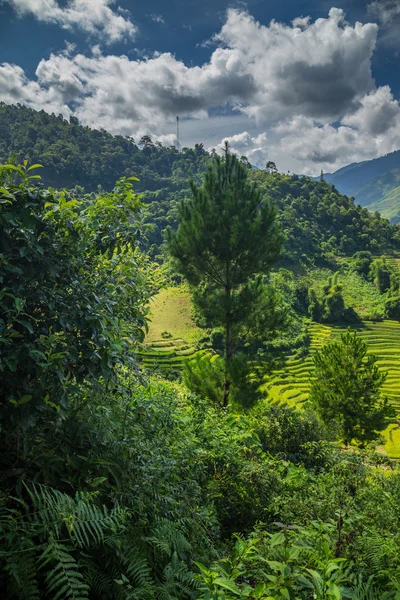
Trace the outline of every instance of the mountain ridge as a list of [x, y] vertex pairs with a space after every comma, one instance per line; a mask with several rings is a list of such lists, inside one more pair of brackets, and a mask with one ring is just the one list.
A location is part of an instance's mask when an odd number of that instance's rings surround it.
[[354, 198], [357, 203], [371, 210], [380, 212], [383, 216], [396, 223], [400, 221], [400, 149], [378, 158], [348, 165], [333, 173], [324, 174], [324, 180], [334, 185], [341, 193]]

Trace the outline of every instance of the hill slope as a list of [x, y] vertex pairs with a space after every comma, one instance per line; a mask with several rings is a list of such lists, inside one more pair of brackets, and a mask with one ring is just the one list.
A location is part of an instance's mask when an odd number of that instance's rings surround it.
[[[137, 145], [132, 138], [112, 135], [103, 130], [95, 130], [81, 126], [74, 117], [67, 121], [62, 116], [49, 115], [43, 111], [38, 112], [20, 105], [0, 104], [0, 163], [5, 163], [12, 155], [19, 163], [25, 159], [45, 165], [42, 174], [44, 184], [72, 189], [77, 196], [96, 191], [99, 185], [109, 191], [119, 177], [136, 175], [140, 180], [134, 188], [143, 193], [143, 201], [146, 206], [146, 219], [153, 227], [147, 234], [147, 246], [153, 257], [159, 257], [166, 225], [176, 226], [179, 202], [189, 195], [188, 179], [200, 184], [210, 157], [201, 144], [178, 152], [176, 148], [165, 147], [144, 136]], [[252, 170], [248, 164], [251, 177], [267, 196], [276, 202], [282, 224], [288, 239], [284, 256], [295, 262], [304, 262], [324, 259], [329, 252], [351, 254], [358, 250], [382, 251], [399, 246], [399, 232], [387, 222], [354, 205], [353, 201], [335, 190], [327, 182], [317, 182], [309, 178]]]
[[379, 211], [383, 216], [396, 222], [400, 221], [400, 150], [379, 158], [346, 166], [332, 174], [325, 174], [325, 180], [333, 184], [341, 193], [355, 197], [356, 202], [374, 211]]

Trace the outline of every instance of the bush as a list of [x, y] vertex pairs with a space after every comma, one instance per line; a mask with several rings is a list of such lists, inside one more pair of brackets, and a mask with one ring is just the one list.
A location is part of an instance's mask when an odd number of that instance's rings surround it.
[[280, 488], [279, 462], [268, 457], [263, 451], [258, 437], [253, 431], [251, 421], [244, 417], [233, 417], [228, 414], [209, 410], [199, 435], [207, 464], [207, 491], [214, 504], [223, 536], [229, 539], [234, 532], [246, 533], [251, 531], [257, 521], [266, 521], [272, 517], [271, 509], [274, 499]]
[[372, 261], [372, 256], [371, 252], [365, 251], [359, 251], [354, 254], [352, 258], [351, 267], [353, 271], [367, 279], [369, 274], [370, 268]]
[[328, 432], [322, 422], [315, 413], [306, 409], [301, 411], [287, 406], [281, 406], [272, 405], [265, 410], [261, 407], [257, 409], [255, 420], [255, 430], [260, 439], [261, 444], [264, 451], [273, 455], [278, 455], [295, 463], [303, 462], [309, 466], [321, 464], [321, 457], [316, 453], [311, 457], [309, 450], [310, 444], [318, 444], [332, 438], [332, 434], [328, 437]]

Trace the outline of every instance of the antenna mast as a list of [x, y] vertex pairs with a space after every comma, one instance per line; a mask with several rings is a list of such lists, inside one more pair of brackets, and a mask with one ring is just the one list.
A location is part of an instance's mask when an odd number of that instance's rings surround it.
[[178, 152], [180, 152], [180, 148], [179, 131], [179, 116], [176, 117], [177, 127], [177, 146]]

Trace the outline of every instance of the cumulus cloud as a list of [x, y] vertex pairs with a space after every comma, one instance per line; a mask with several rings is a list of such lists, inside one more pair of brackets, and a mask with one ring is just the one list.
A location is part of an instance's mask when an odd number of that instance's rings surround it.
[[304, 163], [304, 173], [312, 174], [316, 173], [316, 166], [321, 167], [326, 171], [333, 171], [351, 162], [355, 162], [371, 159], [388, 153], [400, 148], [400, 105], [393, 97], [387, 85], [370, 93], [362, 99], [359, 109], [354, 113], [345, 117], [338, 126], [319, 123], [310, 117], [298, 116], [276, 126], [275, 130], [280, 139], [280, 149]]
[[391, 23], [394, 18], [400, 16], [400, 4], [399, 0], [374, 0], [368, 4], [368, 10], [370, 14], [378, 19], [385, 25]]
[[240, 57], [241, 68], [251, 74], [257, 90], [250, 104], [242, 109], [250, 116], [255, 117], [259, 123], [266, 123], [294, 112], [309, 116], [336, 120], [356, 108], [360, 98], [374, 87], [370, 62], [376, 43], [377, 25], [372, 23], [365, 24], [357, 23], [353, 26], [347, 23], [342, 9], [332, 8], [327, 19], [321, 18], [312, 23], [308, 18], [295, 19], [291, 26], [272, 21], [269, 26], [262, 25], [246, 12], [230, 9], [227, 14], [227, 20], [221, 31], [214, 39], [224, 44], [230, 57]]
[[239, 156], [246, 156], [252, 165], [261, 168], [265, 167], [268, 157], [268, 142], [267, 133], [263, 132], [258, 135], [253, 137], [246, 131], [241, 133], [226, 137], [215, 147], [215, 151], [219, 154], [222, 154], [226, 142], [228, 142], [231, 151]]
[[165, 134], [157, 136], [156, 141], [160, 142], [162, 145], [167, 146], [173, 146], [178, 147], [178, 140], [176, 134], [171, 133], [169, 134]]
[[[326, 169], [344, 165], [349, 161], [370, 158], [400, 147], [398, 131], [400, 106], [387, 85], [377, 89], [371, 74], [371, 58], [376, 44], [377, 24], [348, 23], [342, 10], [332, 8], [327, 17], [312, 22], [309, 17], [300, 17], [288, 25], [273, 21], [268, 25], [262, 25], [244, 10], [228, 9], [225, 23], [212, 41], [216, 45], [208, 61], [200, 66], [188, 66], [169, 53], [156, 53], [150, 57], [133, 60], [126, 56], [103, 55], [99, 47], [95, 47], [91, 56], [76, 54], [72, 48], [39, 61], [34, 80], [29, 80], [18, 66], [7, 64], [0, 65], [0, 99], [9, 102], [21, 102], [38, 109], [75, 115], [84, 124], [137, 138], [145, 132], [172, 141], [176, 115], [180, 115], [183, 124], [185, 119], [207, 119], [211, 109], [220, 107], [253, 120], [263, 133], [250, 135], [247, 131], [230, 137], [231, 146], [241, 154], [246, 154], [253, 164], [266, 164], [266, 130], [271, 131], [282, 140], [275, 147], [301, 161], [305, 170], [316, 171], [322, 166]], [[63, 12], [82, 5], [94, 0], [71, 0]], [[107, 0], [95, 0], [97, 4], [110, 9]], [[15, 3], [32, 4], [34, 0], [11, 0]], [[46, 6], [56, 7], [55, 0], [46, 0]], [[198, 141], [202, 141], [202, 126], [199, 122]], [[35, 0], [35, 7], [43, 7], [44, 0]]]
[[69, 0], [64, 8], [55, 0], [8, 0], [21, 17], [31, 13], [39, 21], [56, 24], [65, 29], [78, 28], [90, 34], [100, 36], [108, 43], [113, 43], [124, 39], [133, 38], [136, 32], [136, 28], [127, 15], [127, 11], [120, 10], [114, 11], [111, 7], [115, 0]]

